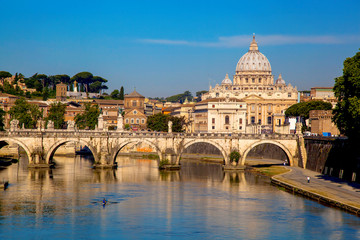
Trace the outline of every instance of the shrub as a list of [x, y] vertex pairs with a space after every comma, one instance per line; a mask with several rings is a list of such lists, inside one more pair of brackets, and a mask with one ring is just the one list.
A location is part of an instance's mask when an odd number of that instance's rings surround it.
[[232, 151], [229, 156], [230, 160], [230, 162], [234, 162], [234, 160], [237, 164], [239, 161], [240, 157], [240, 153], [236, 151]]

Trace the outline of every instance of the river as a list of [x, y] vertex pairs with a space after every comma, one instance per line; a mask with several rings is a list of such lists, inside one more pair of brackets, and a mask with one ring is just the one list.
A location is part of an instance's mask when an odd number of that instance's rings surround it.
[[[117, 159], [119, 166], [117, 170], [91, 170], [92, 160], [85, 157], [55, 157], [56, 169], [27, 169], [27, 160], [21, 159], [18, 163], [0, 170], [0, 180], [8, 180], [10, 184], [7, 190], [0, 192], [0, 239], [360, 239], [360, 218], [337, 209], [331, 208], [281, 190], [271, 185], [267, 177], [255, 175], [247, 172], [235, 173], [223, 173], [221, 165], [182, 160], [181, 172], [158, 172], [156, 160], [121, 157]], [[101, 205], [104, 198], [109, 202], [105, 205]]]

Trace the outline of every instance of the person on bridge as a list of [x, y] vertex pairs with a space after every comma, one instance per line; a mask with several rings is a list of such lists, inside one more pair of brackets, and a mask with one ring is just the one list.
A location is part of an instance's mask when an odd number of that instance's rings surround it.
[[310, 177], [308, 175], [307, 180], [307, 182], [310, 183]]

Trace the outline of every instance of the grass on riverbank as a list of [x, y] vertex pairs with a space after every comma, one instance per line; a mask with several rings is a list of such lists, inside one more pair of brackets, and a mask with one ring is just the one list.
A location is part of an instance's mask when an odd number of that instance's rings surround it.
[[256, 165], [250, 166], [251, 171], [257, 172], [263, 175], [265, 175], [271, 177], [275, 176], [276, 175], [288, 172], [290, 171], [286, 168], [280, 165], [272, 165], [268, 164], [270, 165]]

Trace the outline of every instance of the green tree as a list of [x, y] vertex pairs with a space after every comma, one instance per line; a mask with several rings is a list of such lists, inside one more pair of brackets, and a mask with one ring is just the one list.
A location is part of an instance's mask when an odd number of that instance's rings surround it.
[[4, 125], [5, 127], [4, 120], [6, 112], [4, 110], [0, 108], [0, 131], [4, 131]]
[[338, 101], [336, 106], [333, 111], [334, 115], [333, 120], [342, 134], [344, 134], [350, 138], [355, 139], [360, 139], [360, 72], [360, 52], [357, 52], [353, 57], [347, 58], [344, 62], [343, 75], [335, 79], [334, 92], [336, 97]]
[[46, 86], [44, 89], [43, 87], [42, 100], [45, 101], [49, 98], [50, 93], [48, 88]]
[[31, 104], [28, 103], [24, 98], [20, 98], [15, 101], [15, 105], [9, 110], [9, 113], [11, 117], [11, 120], [15, 119], [19, 120], [20, 127], [24, 124], [25, 128], [35, 128], [36, 126], [37, 121], [42, 118], [42, 112], [37, 105]]
[[70, 77], [68, 75], [62, 74], [64, 75], [57, 75], [49, 76], [49, 85], [50, 85], [52, 90], [56, 90], [56, 84], [63, 83], [69, 85], [70, 83]]
[[82, 87], [85, 88], [86, 93], [88, 94], [89, 84], [92, 83], [93, 75], [92, 73], [88, 72], [81, 72], [76, 74], [71, 78], [71, 80], [72, 82], [77, 81], [77, 83], [79, 83], [81, 87], [80, 86], [80, 90]]
[[193, 98], [193, 97], [191, 93], [192, 92], [186, 91], [184, 93], [171, 96], [167, 98], [166, 97], [166, 101], [171, 102], [181, 102], [181, 103], [185, 101], [187, 98], [190, 102]]
[[119, 99], [119, 90], [115, 89], [115, 90], [111, 92], [110, 97], [111, 95], [111, 98], [115, 99]]
[[309, 112], [312, 110], [331, 110], [332, 108], [332, 104], [327, 102], [321, 101], [310, 101], [308, 102], [303, 102], [295, 104], [291, 106], [285, 111], [285, 115], [288, 116], [299, 116], [305, 118], [303, 119], [308, 119], [309, 117]]
[[148, 117], [147, 122], [147, 127], [152, 130], [154, 131], [158, 131], [167, 132], [168, 130], [168, 122], [171, 121], [173, 122], [172, 129], [173, 132], [180, 132], [184, 131], [185, 125], [186, 127], [188, 123], [186, 121], [184, 116], [180, 117], [171, 116], [165, 114], [159, 113]]
[[203, 99], [201, 99], [202, 94], [209, 92], [207, 91], [204, 90], [196, 92], [197, 102], [199, 102]]
[[85, 128], [94, 130], [98, 122], [98, 118], [100, 114], [100, 111], [98, 105], [91, 105], [90, 103], [86, 103], [84, 112], [81, 114], [77, 114], [74, 119], [79, 129], [85, 129]]
[[124, 88], [122, 85], [120, 89], [119, 98], [120, 100], [124, 100]]
[[9, 78], [7, 77], [12, 77], [12, 74], [6, 71], [0, 71], [0, 79]]
[[66, 104], [62, 104], [61, 102], [56, 102], [58, 103], [52, 103], [50, 106], [49, 112], [48, 113], [48, 117], [46, 118], [46, 122], [48, 122], [50, 120], [54, 122], [54, 128], [56, 129], [60, 129], [63, 127], [65, 123], [64, 119], [65, 119]]

